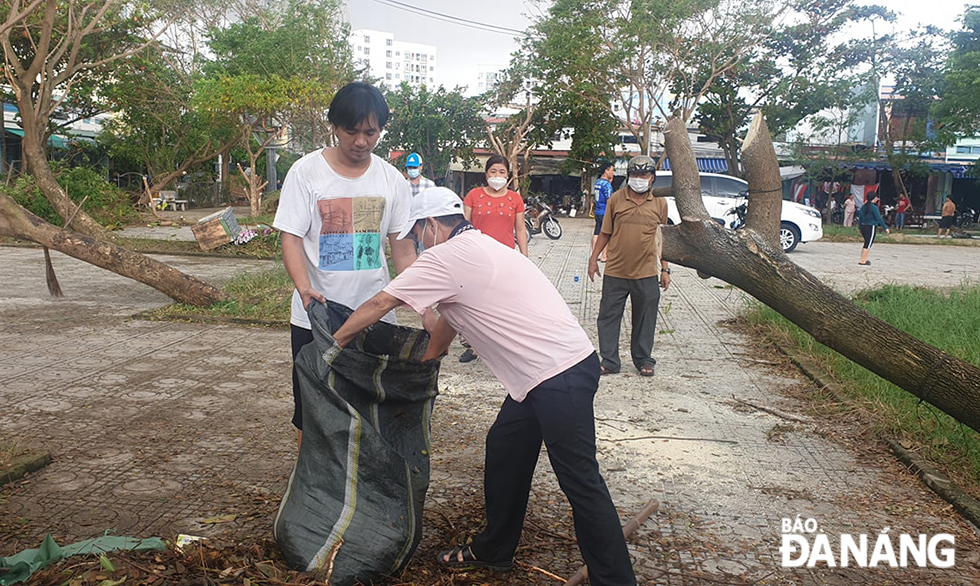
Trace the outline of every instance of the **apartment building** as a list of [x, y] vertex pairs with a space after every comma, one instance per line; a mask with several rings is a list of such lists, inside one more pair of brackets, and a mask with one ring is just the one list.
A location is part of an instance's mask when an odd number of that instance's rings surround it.
[[438, 83], [437, 46], [396, 40], [393, 33], [368, 29], [352, 30], [349, 40], [355, 63], [365, 66], [369, 75], [389, 87], [395, 87], [404, 82], [416, 87], [424, 85], [435, 87]]

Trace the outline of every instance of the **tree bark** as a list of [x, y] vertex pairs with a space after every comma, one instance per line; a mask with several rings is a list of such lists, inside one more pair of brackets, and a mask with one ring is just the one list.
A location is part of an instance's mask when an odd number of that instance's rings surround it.
[[[750, 209], [766, 207], [766, 211], [756, 210], [755, 222], [738, 231], [728, 230], [707, 218], [700, 200], [696, 163], [689, 140], [684, 140], [683, 120], [671, 119], [666, 145], [673, 168], [674, 194], [682, 220], [681, 224], [664, 228], [664, 259], [696, 269], [700, 274], [714, 276], [740, 288], [805, 330], [821, 343], [943, 411], [961, 423], [980, 432], [980, 368], [940, 350], [874, 317], [793, 263], [781, 250], [775, 237], [777, 230], [769, 215], [778, 217], [781, 200], [766, 199], [767, 189], [779, 184], [778, 168], [770, 139], [757, 135], [767, 131], [764, 124], [754, 122], [746, 141], [745, 169], [750, 186]], [[896, 350], [885, 353], [883, 348]]]
[[759, 238], [774, 248], [779, 248], [779, 233], [782, 199], [782, 184], [779, 172], [779, 168], [768, 127], [763, 116], [756, 116], [751, 124], [742, 148], [742, 158], [750, 188], [749, 197], [751, 205], [747, 205], [745, 228], [755, 232]]
[[[71, 227], [82, 233], [101, 240], [115, 240], [115, 236], [74, 203], [58, 182], [48, 163], [43, 144], [44, 132], [35, 127], [36, 121], [33, 116], [22, 116], [24, 134], [22, 144], [24, 158], [37, 186], [59, 216], [64, 219], [72, 218]], [[24, 112], [25, 105], [18, 94], [17, 104], [20, 111]]]
[[198, 306], [207, 306], [223, 300], [225, 296], [223, 292], [209, 284], [141, 254], [130, 251], [109, 242], [97, 240], [81, 233], [59, 228], [46, 222], [23, 208], [7, 195], [0, 194], [0, 235], [31, 241], [153, 287], [178, 302]]

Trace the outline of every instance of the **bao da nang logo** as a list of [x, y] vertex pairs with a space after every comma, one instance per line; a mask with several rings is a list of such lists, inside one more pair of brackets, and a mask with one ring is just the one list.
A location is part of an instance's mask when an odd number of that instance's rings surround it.
[[794, 519], [782, 518], [782, 537], [780, 549], [783, 567], [815, 567], [819, 562], [829, 567], [928, 567], [949, 568], [955, 565], [955, 539], [953, 535], [942, 533], [931, 536], [903, 534], [891, 535], [888, 526], [877, 534], [842, 534], [831, 539], [827, 534], [819, 532], [817, 521], [811, 518], [803, 519], [798, 516]]

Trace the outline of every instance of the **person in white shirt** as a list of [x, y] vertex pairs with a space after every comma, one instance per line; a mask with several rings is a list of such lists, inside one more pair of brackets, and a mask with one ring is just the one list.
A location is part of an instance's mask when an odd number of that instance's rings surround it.
[[[403, 303], [423, 315], [423, 324], [431, 337], [423, 361], [443, 356], [457, 332], [463, 334], [507, 390], [507, 396], [486, 438], [485, 484], [486, 528], [468, 545], [460, 545], [439, 554], [437, 562], [449, 568], [484, 567], [499, 571], [511, 570], [522, 530], [532, 479], [543, 441], [554, 471], [572, 507], [578, 543], [589, 572], [590, 584], [601, 586], [635, 586], [636, 580], [616, 509], [600, 473], [596, 457], [593, 403], [599, 380], [599, 361], [591, 342], [555, 287], [531, 260], [514, 249], [474, 229], [464, 218], [462, 201], [450, 189], [439, 187], [423, 191], [412, 202], [411, 219], [398, 238], [413, 237], [424, 249], [417, 260], [376, 295], [359, 307], [333, 335], [338, 347], [348, 346], [360, 332]], [[429, 308], [437, 306], [438, 318]]]
[[[330, 104], [327, 116], [335, 131], [337, 146], [317, 150], [304, 156], [291, 167], [283, 184], [279, 205], [273, 225], [282, 232], [282, 257], [286, 270], [295, 286], [291, 309], [291, 343], [294, 362], [299, 350], [313, 339], [306, 309], [312, 299], [333, 301], [354, 308], [373, 296], [390, 282], [384, 239], [388, 241], [396, 274], [400, 273], [416, 259], [415, 248], [411, 242], [395, 238], [408, 225], [411, 206], [410, 190], [402, 175], [392, 166], [372, 153], [390, 114], [381, 91], [369, 84], [354, 82], [340, 89]], [[294, 410], [293, 423], [302, 439], [302, 408], [295, 366], [293, 372]], [[392, 312], [384, 318], [394, 323]]]

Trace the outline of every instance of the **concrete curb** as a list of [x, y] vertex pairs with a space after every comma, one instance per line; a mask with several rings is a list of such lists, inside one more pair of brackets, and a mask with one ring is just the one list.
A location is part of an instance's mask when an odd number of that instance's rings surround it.
[[886, 442], [902, 463], [907, 465], [911, 471], [916, 473], [924, 484], [945, 500], [950, 503], [957, 512], [976, 527], [980, 529], [980, 502], [970, 496], [953, 483], [951, 479], [934, 467], [917, 453], [907, 450], [896, 441], [888, 438]]
[[[960, 515], [980, 530], [980, 502], [955, 485], [951, 479], [917, 453], [907, 450], [893, 439], [884, 439], [897, 458], [919, 477], [924, 484], [953, 507]], [[777, 342], [774, 344], [809, 378], [836, 397], [843, 399], [839, 384], [813, 360]]]
[[0, 473], [0, 486], [21, 479], [29, 473], [34, 472], [42, 468], [51, 463], [52, 459], [50, 453], [46, 451], [39, 451], [35, 450], [14, 458], [11, 466], [6, 472]]
[[247, 326], [261, 327], [279, 329], [288, 329], [290, 324], [288, 320], [267, 320], [248, 318], [240, 318], [224, 316], [212, 316], [196, 314], [182, 314], [161, 318], [153, 317], [149, 315], [154, 309], [130, 315], [130, 320], [181, 322]]

